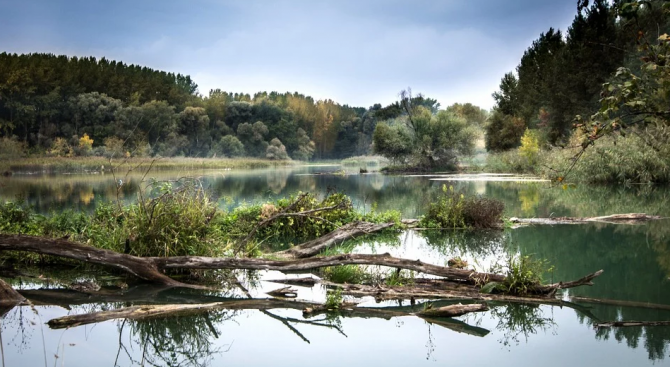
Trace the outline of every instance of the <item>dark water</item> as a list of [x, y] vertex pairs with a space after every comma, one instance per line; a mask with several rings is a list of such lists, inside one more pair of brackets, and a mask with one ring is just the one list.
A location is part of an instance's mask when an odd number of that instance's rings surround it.
[[[252, 310], [222, 310], [199, 315], [139, 321], [115, 321], [54, 331], [43, 323], [54, 317], [137, 304], [174, 302], [178, 299], [198, 299], [193, 293], [130, 288], [117, 302], [105, 303], [85, 299], [69, 305], [24, 307], [12, 309], [1, 320], [5, 366], [43, 366], [76, 366], [153, 365], [163, 366], [288, 365], [460, 365], [569, 366], [592, 365], [621, 366], [670, 365], [670, 327], [594, 329], [594, 322], [620, 320], [670, 320], [670, 221], [664, 220], [639, 226], [599, 224], [525, 227], [503, 232], [410, 232], [361, 244], [357, 253], [383, 252], [439, 264], [458, 254], [480, 269], [512, 253], [546, 258], [555, 268], [548, 281], [573, 280], [599, 269], [606, 270], [593, 286], [570, 289], [569, 295], [651, 304], [655, 307], [616, 306], [577, 302], [575, 307], [491, 304], [491, 311], [458, 318], [450, 328], [411, 316], [390, 318], [333, 316], [304, 319], [300, 310], [280, 308], [267, 311]], [[670, 191], [666, 188], [579, 187], [565, 189], [541, 182], [435, 181], [428, 177], [385, 176], [374, 174], [326, 175], [313, 173], [333, 171], [340, 167], [301, 168], [247, 171], [163, 172], [153, 176], [161, 180], [197, 175], [222, 207], [286, 196], [302, 190], [321, 194], [334, 189], [349, 194], [360, 210], [399, 209], [407, 219], [417, 217], [444, 183], [457, 189], [499, 199], [505, 202], [507, 215], [525, 217], [588, 216], [635, 212], [670, 216]], [[71, 176], [16, 176], [0, 181], [0, 200], [21, 198], [41, 212], [66, 209], [91, 210], [97, 202], [116, 199], [118, 184], [112, 176]], [[274, 272], [257, 274], [258, 279], [244, 283], [255, 297], [266, 297], [263, 292], [280, 287], [264, 280], [283, 278], [283, 274]], [[119, 200], [134, 201], [139, 188], [146, 185], [139, 176], [128, 176], [118, 190]], [[58, 287], [58, 282], [46, 284], [35, 278], [11, 281], [18, 288]], [[319, 288], [299, 288], [300, 299], [324, 301], [326, 292]], [[207, 296], [242, 297], [239, 289], [227, 289]], [[377, 304], [371, 299], [363, 299], [365, 306], [399, 308], [398, 302]]]

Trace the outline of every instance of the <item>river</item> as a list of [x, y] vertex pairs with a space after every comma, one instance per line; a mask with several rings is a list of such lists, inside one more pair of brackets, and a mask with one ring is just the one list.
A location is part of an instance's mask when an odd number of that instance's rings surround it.
[[[55, 317], [131, 305], [133, 301], [101, 303], [93, 300], [71, 305], [39, 305], [13, 308], [1, 319], [4, 366], [120, 366], [139, 365], [178, 366], [260, 365], [292, 366], [309, 365], [389, 366], [424, 365], [570, 366], [593, 365], [620, 366], [670, 365], [670, 327], [643, 327], [594, 330], [593, 322], [621, 320], [670, 320], [670, 221], [663, 220], [637, 226], [598, 224], [523, 227], [504, 231], [404, 232], [395, 238], [367, 241], [355, 250], [360, 253], [383, 252], [442, 265], [451, 257], [461, 256], [480, 269], [511, 254], [530, 255], [547, 260], [554, 268], [547, 281], [572, 280], [602, 268], [605, 272], [592, 286], [570, 289], [569, 295], [651, 304], [656, 307], [628, 307], [578, 302], [580, 311], [570, 307], [493, 304], [490, 311], [462, 316], [450, 327], [426, 322], [418, 317], [358, 318], [332, 316], [304, 319], [301, 311], [289, 309], [217, 311], [206, 314], [139, 321], [114, 321], [53, 331], [44, 322]], [[118, 200], [133, 202], [150, 177], [163, 181], [195, 176], [224, 209], [250, 202], [265, 201], [305, 191], [323, 195], [333, 190], [349, 194], [360, 211], [398, 209], [405, 218], [418, 218], [444, 184], [464, 192], [500, 199], [505, 203], [507, 217], [591, 216], [635, 212], [670, 216], [670, 192], [669, 188], [566, 186], [502, 176], [466, 175], [417, 176], [361, 174], [356, 171], [339, 172], [340, 166], [313, 166], [259, 170], [180, 172], [165, 171], [131, 175], [92, 174], [84, 175], [20, 175], [0, 179], [0, 200], [22, 200], [42, 213], [64, 210], [91, 210], [101, 201]], [[250, 275], [245, 283], [253, 296], [264, 297], [264, 292], [281, 286], [266, 280], [286, 277], [276, 271]], [[130, 288], [128, 292], [144, 292], [156, 304], [191, 295], [193, 291], [170, 291]], [[43, 280], [51, 275], [38, 269], [35, 277], [9, 280], [19, 289], [59, 287]], [[299, 287], [300, 299], [324, 301], [325, 289]], [[375, 303], [373, 299], [361, 299], [368, 307], [410, 307], [396, 302]], [[229, 288], [206, 296], [241, 297], [239, 289]]]

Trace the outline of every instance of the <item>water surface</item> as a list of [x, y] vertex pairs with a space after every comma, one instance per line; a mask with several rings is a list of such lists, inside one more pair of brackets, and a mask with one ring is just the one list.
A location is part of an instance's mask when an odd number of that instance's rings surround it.
[[[275, 365], [473, 365], [536, 366], [595, 365], [620, 366], [669, 365], [670, 327], [594, 329], [593, 322], [620, 320], [670, 320], [670, 221], [664, 220], [639, 226], [595, 224], [526, 227], [502, 232], [464, 232], [407, 231], [395, 237], [371, 239], [355, 249], [359, 253], [383, 252], [442, 265], [451, 257], [461, 256], [480, 269], [511, 254], [531, 255], [548, 260], [555, 268], [548, 281], [572, 280], [602, 268], [606, 272], [592, 286], [570, 290], [569, 295], [654, 304], [653, 308], [627, 307], [577, 302], [578, 308], [547, 306], [492, 304], [490, 311], [458, 318], [458, 326], [446, 327], [411, 316], [384, 318], [321, 317], [305, 320], [300, 310], [223, 310], [200, 315], [141, 321], [114, 321], [62, 330], [51, 330], [43, 323], [57, 316], [145, 303], [140, 300], [114, 303], [93, 302], [67, 306], [42, 305], [14, 308], [2, 320], [2, 339], [6, 366], [44, 366], [77, 366], [152, 365], [164, 366]], [[386, 176], [378, 174], [334, 173], [340, 167], [297, 167], [262, 170], [182, 172], [160, 172], [150, 175], [159, 180], [172, 180], [187, 176], [197, 176], [223, 209], [247, 202], [259, 202], [306, 191], [324, 195], [333, 189], [350, 195], [359, 211], [399, 209], [405, 218], [417, 218], [445, 184], [463, 192], [501, 199], [506, 205], [506, 215], [522, 217], [590, 216], [635, 212], [670, 216], [670, 192], [667, 188], [565, 187], [527, 180], [468, 180], [446, 176]], [[44, 214], [57, 209], [92, 210], [98, 202], [118, 199], [128, 203], [136, 200], [138, 190], [149, 183], [138, 174], [120, 177], [105, 175], [15, 176], [0, 180], [0, 200], [22, 199]], [[243, 282], [254, 297], [265, 297], [264, 292], [280, 286], [265, 280], [286, 277], [278, 272], [258, 273], [253, 281]], [[31, 278], [11, 281], [18, 288], [59, 288], [59, 284]], [[178, 294], [146, 291], [152, 302], [167, 303], [174, 299], [194, 296], [177, 290]], [[299, 289], [300, 299], [324, 301], [325, 290], [320, 287]], [[409, 307], [408, 303], [388, 302], [379, 305], [372, 299], [361, 299], [367, 307]], [[229, 288], [209, 295], [222, 297], [245, 297], [239, 289]]]

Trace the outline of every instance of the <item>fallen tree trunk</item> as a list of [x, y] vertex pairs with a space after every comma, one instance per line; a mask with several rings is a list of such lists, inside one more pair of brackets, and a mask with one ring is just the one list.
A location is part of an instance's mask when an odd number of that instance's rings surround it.
[[84, 245], [64, 239], [56, 239], [24, 235], [14, 235], [0, 234], [0, 250], [9, 251], [23, 251], [47, 255], [62, 257], [115, 268], [134, 275], [141, 279], [158, 284], [173, 286], [189, 286], [165, 275], [158, 271], [151, 259], [138, 257]]
[[455, 317], [467, 314], [467, 313], [476, 312], [487, 311], [489, 308], [484, 304], [468, 304], [464, 305], [460, 304], [436, 308], [429, 308], [422, 311], [416, 313], [417, 316], [422, 317]]
[[592, 223], [596, 222], [614, 224], [639, 224], [649, 221], [663, 219], [663, 217], [654, 215], [650, 215], [643, 213], [630, 213], [628, 214], [616, 214], [604, 216], [590, 217], [566, 217], [544, 218], [518, 218], [514, 217], [510, 218], [510, 222], [520, 224], [534, 224], [545, 225], [568, 224], [577, 224]]
[[344, 254], [331, 256], [306, 258], [293, 260], [273, 260], [254, 258], [218, 258], [191, 256], [156, 258], [149, 258], [160, 269], [238, 269], [261, 270], [294, 271], [306, 271], [326, 267], [344, 265], [364, 265], [383, 266], [411, 270], [422, 273], [442, 277], [446, 279], [471, 283], [485, 284], [490, 281], [504, 281], [505, 277], [499, 274], [481, 273], [470, 270], [452, 268], [425, 263], [418, 260], [411, 260], [393, 257], [388, 254]]
[[4, 280], [0, 279], [0, 306], [12, 306], [16, 305], [25, 301], [25, 298], [15, 290], [7, 283]]
[[598, 328], [624, 327], [629, 327], [652, 326], [670, 326], [670, 321], [618, 321], [614, 322], [604, 322], [593, 325]]
[[[505, 276], [498, 274], [482, 273], [471, 270], [452, 268], [425, 263], [418, 260], [411, 260], [393, 257], [388, 254], [348, 254], [320, 257], [303, 258], [292, 260], [274, 260], [255, 258], [219, 258], [192, 256], [158, 257], [138, 257], [83, 245], [63, 239], [54, 239], [22, 235], [0, 235], [0, 250], [26, 251], [41, 254], [63, 257], [111, 267], [125, 271], [147, 281], [162, 285], [176, 287], [204, 288], [200, 286], [182, 283], [163, 274], [160, 270], [181, 269], [199, 269], [203, 270], [232, 269], [290, 271], [306, 271], [326, 267], [344, 265], [361, 265], [384, 266], [393, 268], [410, 270], [458, 282], [481, 285], [491, 282], [505, 282]], [[531, 292], [553, 295], [557, 290], [584, 285], [592, 285], [591, 280], [603, 273], [600, 271], [576, 281], [531, 287]]]
[[318, 254], [329, 247], [334, 246], [355, 237], [376, 232], [393, 227], [395, 223], [386, 223], [376, 224], [364, 222], [355, 222], [343, 226], [325, 235], [287, 250], [276, 253], [281, 256], [297, 258], [305, 258], [314, 256]]
[[[322, 305], [310, 302], [270, 299], [240, 299], [231, 301], [202, 304], [195, 304], [183, 305], [179, 304], [163, 305], [146, 305], [126, 307], [114, 310], [67, 316], [51, 319], [47, 323], [51, 329], [59, 329], [103, 322], [118, 319], [127, 319], [138, 320], [159, 317], [191, 315], [217, 310], [248, 310], [252, 309], [264, 311], [274, 309], [299, 309], [304, 311], [315, 310], [311, 313], [307, 312], [308, 317], [328, 311]], [[418, 312], [409, 312], [405, 310], [394, 310], [394, 308], [378, 308], [358, 307], [354, 304], [345, 304], [337, 310], [340, 315], [346, 317], [381, 318], [389, 319], [393, 317], [401, 317], [418, 315]]]

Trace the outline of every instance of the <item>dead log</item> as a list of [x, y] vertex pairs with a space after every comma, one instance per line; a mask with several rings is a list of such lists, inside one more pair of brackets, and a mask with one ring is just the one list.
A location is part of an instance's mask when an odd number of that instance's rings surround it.
[[599, 222], [599, 223], [618, 224], [638, 224], [650, 221], [663, 219], [663, 217], [654, 215], [650, 215], [643, 213], [630, 213], [628, 214], [616, 214], [604, 216], [590, 217], [565, 217], [543, 218], [518, 218], [514, 217], [510, 218], [510, 222], [518, 224], [531, 224], [546, 225], [569, 224], [579, 224]]
[[575, 296], [570, 296], [570, 300], [575, 302], [597, 304], [609, 305], [625, 307], [644, 308], [650, 309], [665, 310], [670, 310], [670, 305], [664, 304], [659, 304], [647, 302], [629, 301], [624, 300], [602, 299], [598, 299], [585, 297]]
[[554, 296], [557, 290], [562, 289], [572, 288], [585, 285], [592, 286], [593, 284], [592, 280], [597, 277], [601, 275], [604, 271], [600, 270], [575, 281], [562, 282], [546, 285], [539, 285], [532, 287], [532, 292], [537, 293], [543, 294], [547, 294], [550, 296]]
[[158, 284], [181, 287], [193, 287], [172, 279], [159, 271], [151, 259], [138, 257], [84, 245], [64, 239], [56, 239], [33, 236], [0, 234], [0, 250], [9, 251], [24, 251], [67, 258], [110, 267], [132, 274], [141, 279]]
[[25, 301], [25, 298], [19, 293], [15, 290], [7, 283], [4, 280], [0, 279], [0, 306], [13, 306], [21, 303]]
[[181, 304], [159, 305], [149, 305], [133, 306], [114, 310], [75, 315], [71, 315], [52, 319], [47, 322], [50, 328], [55, 329], [67, 328], [118, 319], [128, 319], [137, 320], [157, 317], [180, 316], [225, 309], [232, 310], [254, 309], [259, 310], [277, 309], [281, 308], [288, 309], [302, 309], [306, 307], [319, 305], [314, 303], [272, 299], [242, 299], [223, 302], [219, 302], [204, 304]]
[[422, 311], [416, 313], [417, 316], [422, 317], [455, 317], [464, 315], [468, 313], [475, 312], [487, 311], [489, 308], [484, 304], [468, 304], [464, 305], [460, 304], [436, 308], [428, 308]]
[[316, 257], [292, 260], [274, 260], [254, 258], [220, 258], [189, 256], [157, 258], [149, 258], [160, 269], [238, 269], [261, 270], [294, 271], [307, 271], [324, 267], [344, 265], [364, 265], [383, 266], [416, 271], [421, 273], [443, 277], [446, 279], [471, 283], [485, 284], [490, 281], [504, 281], [505, 277], [499, 274], [481, 273], [470, 270], [452, 268], [425, 263], [418, 260], [411, 260], [393, 257], [387, 253], [385, 254], [346, 254], [322, 257]]
[[622, 327], [630, 327], [653, 326], [670, 326], [670, 321], [617, 321], [613, 322], [605, 322], [594, 324], [595, 328], [601, 328]]
[[297, 290], [292, 288], [289, 286], [290, 287], [286, 287], [280, 288], [266, 293], [269, 295], [275, 297], [292, 298], [296, 298], [297, 296]]
[[[255, 258], [219, 258], [192, 256], [158, 257], [138, 257], [84, 245], [63, 239], [54, 239], [22, 235], [0, 235], [0, 250], [23, 251], [68, 258], [111, 267], [128, 272], [144, 280], [162, 285], [176, 287], [204, 288], [200, 286], [181, 283], [163, 274], [160, 270], [179, 269], [199, 269], [203, 270], [232, 269], [291, 271], [307, 271], [324, 267], [344, 265], [362, 265], [383, 266], [414, 271], [443, 278], [447, 280], [479, 285], [494, 281], [503, 283], [505, 279], [504, 275], [476, 272], [472, 270], [458, 269], [425, 263], [418, 260], [411, 260], [393, 257], [388, 254], [348, 254], [320, 257], [303, 258], [292, 260], [274, 260]], [[557, 290], [584, 285], [592, 285], [591, 280], [603, 272], [599, 271], [576, 281], [559, 283], [548, 285], [538, 285], [532, 292], [553, 295]]]
[[300, 258], [305, 258], [314, 256], [326, 249], [358, 236], [369, 234], [393, 227], [395, 223], [386, 223], [376, 224], [364, 222], [354, 222], [343, 226], [338, 229], [316, 239], [304, 243], [287, 250], [276, 253], [281, 256]]

